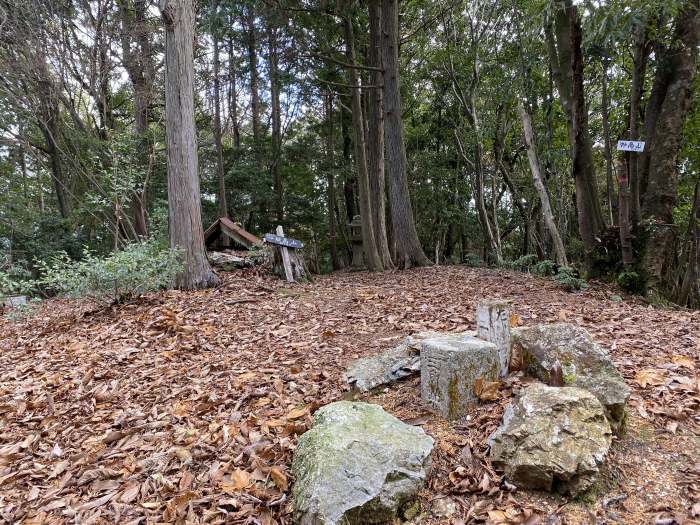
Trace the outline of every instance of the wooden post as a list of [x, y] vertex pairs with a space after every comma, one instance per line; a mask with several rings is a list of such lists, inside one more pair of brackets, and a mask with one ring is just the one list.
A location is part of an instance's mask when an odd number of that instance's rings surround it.
[[500, 300], [486, 300], [477, 304], [476, 311], [477, 333], [478, 337], [496, 345], [499, 356], [499, 377], [506, 377], [509, 371], [511, 353], [510, 330], [510, 315], [507, 302]]
[[621, 252], [623, 265], [626, 268], [630, 267], [634, 262], [631, 233], [630, 215], [629, 211], [630, 207], [630, 196], [629, 179], [625, 167], [624, 160], [621, 155], [618, 163], [619, 203], [619, 228]]
[[[295, 282], [291, 266], [289, 252], [288, 248], [284, 246], [280, 246], [281, 253], [283, 266], [287, 282]], [[284, 237], [283, 227], [279, 224], [276, 229], [276, 234], [281, 237]]]

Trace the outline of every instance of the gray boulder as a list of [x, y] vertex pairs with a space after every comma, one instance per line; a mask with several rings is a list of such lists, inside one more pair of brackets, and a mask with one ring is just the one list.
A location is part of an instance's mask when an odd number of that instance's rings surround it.
[[360, 391], [368, 391], [380, 386], [391, 383], [420, 372], [420, 346], [423, 339], [440, 335], [435, 332], [422, 332], [405, 338], [403, 342], [397, 347], [375, 355], [358, 359], [350, 363], [345, 374], [346, 381], [354, 388]]
[[424, 402], [436, 410], [448, 419], [455, 419], [464, 414], [470, 406], [478, 403], [478, 398], [474, 391], [474, 387], [479, 379], [489, 382], [497, 381], [500, 367], [498, 349], [494, 344], [466, 334], [443, 334], [436, 337], [424, 339], [421, 346], [421, 396]]
[[596, 397], [586, 390], [573, 387], [551, 387], [537, 383], [526, 388], [518, 399], [507, 408], [501, 425], [489, 438], [491, 461], [494, 466], [504, 471], [507, 479], [520, 488], [553, 491], [576, 494], [590, 487], [594, 481], [610, 447], [612, 433], [603, 407]]
[[292, 492], [294, 520], [299, 525], [372, 524], [390, 521], [397, 517], [402, 509], [413, 500], [424, 484], [431, 461], [430, 457], [434, 442], [422, 429], [408, 425], [387, 413], [379, 406], [366, 403], [342, 401], [324, 406], [316, 412], [311, 429], [301, 436], [293, 457], [292, 470], [295, 480]]
[[[566, 386], [574, 386], [589, 390], [598, 398], [605, 408], [610, 424], [614, 431], [618, 432], [623, 424], [626, 404], [629, 397], [629, 390], [621, 374], [615, 367], [607, 354], [591, 337], [585, 329], [571, 324], [561, 323], [512, 329], [513, 351], [521, 355], [526, 372], [547, 383], [554, 385], [559, 382]], [[553, 374], [562, 376], [557, 379]]]

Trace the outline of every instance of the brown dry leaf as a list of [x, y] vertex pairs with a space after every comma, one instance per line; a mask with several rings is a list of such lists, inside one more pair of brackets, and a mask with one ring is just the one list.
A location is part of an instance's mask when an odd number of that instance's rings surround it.
[[230, 481], [225, 481], [221, 483], [221, 487], [226, 493], [231, 494], [241, 491], [251, 485], [251, 474], [248, 472], [241, 469], [237, 469], [230, 475]]
[[695, 369], [695, 363], [693, 359], [689, 357], [684, 355], [680, 355], [676, 354], [671, 357], [671, 361], [675, 364], [693, 370]]
[[304, 416], [310, 412], [310, 406], [306, 406], [297, 408], [290, 411], [286, 416], [287, 420], [297, 419]]
[[288, 481], [286, 476], [283, 470], [276, 466], [270, 469], [270, 474], [272, 479], [275, 484], [281, 491], [286, 492], [288, 489]]
[[501, 383], [497, 381], [493, 382], [489, 381], [485, 381], [483, 377], [479, 377], [476, 381], [473, 388], [475, 395], [482, 401], [496, 401], [499, 397], [498, 393]]
[[649, 368], [639, 371], [635, 376], [634, 381], [638, 383], [643, 389], [650, 385], [656, 386], [657, 385], [661, 385], [665, 383], [665, 374], [663, 370]]

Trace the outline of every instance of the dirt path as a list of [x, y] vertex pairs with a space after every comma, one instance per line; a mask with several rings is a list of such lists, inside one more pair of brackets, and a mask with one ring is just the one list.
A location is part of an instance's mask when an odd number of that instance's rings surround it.
[[223, 288], [206, 292], [157, 294], [119, 309], [90, 314], [87, 306], [65, 301], [49, 301], [35, 317], [17, 321], [0, 320], [0, 522], [18, 523], [289, 523], [289, 467], [296, 436], [307, 428], [314, 408], [345, 396], [342, 373], [348, 360], [394, 346], [405, 335], [414, 331], [473, 329], [473, 304], [485, 297], [510, 298], [523, 324], [566, 320], [586, 327], [608, 349], [632, 388], [629, 431], [614, 445], [607, 470], [592, 492], [574, 501], [551, 495], [508, 491], [485, 461], [483, 440], [494, 427], [518, 380], [503, 388], [499, 402], [485, 404], [452, 426], [425, 411], [420, 402], [416, 379], [368, 397], [401, 418], [421, 425], [437, 439], [434, 470], [421, 503], [426, 512], [434, 498], [450, 494], [462, 507], [464, 522], [489, 519], [494, 523], [518, 523], [531, 514], [542, 523], [666, 523], [692, 523], [691, 509], [700, 497], [699, 383], [700, 313], [650, 308], [636, 299], [618, 301], [617, 292], [600, 284], [573, 295], [558, 289], [552, 281], [512, 272], [446, 267], [377, 275], [358, 273], [319, 278], [315, 283], [285, 289], [276, 281], [244, 273], [227, 275]]

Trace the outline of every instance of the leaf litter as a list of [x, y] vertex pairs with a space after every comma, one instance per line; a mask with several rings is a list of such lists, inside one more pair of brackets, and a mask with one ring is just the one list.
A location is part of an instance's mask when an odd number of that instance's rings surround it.
[[[637, 299], [615, 300], [619, 291], [596, 283], [584, 292], [572, 294], [559, 290], [551, 281], [515, 272], [457, 267], [440, 267], [385, 274], [344, 273], [318, 278], [314, 283], [283, 288], [278, 281], [250, 269], [224, 275], [224, 286], [203, 292], [163, 292], [117, 308], [92, 312], [88, 303], [64, 300], [49, 300], [36, 316], [16, 321], [0, 320], [0, 522], [31, 524], [88, 523], [230, 523], [271, 525], [291, 523], [291, 456], [299, 435], [306, 431], [316, 408], [342, 398], [356, 398], [378, 403], [403, 420], [421, 426], [436, 439], [433, 470], [421, 497], [421, 523], [695, 523], [700, 513], [700, 466], [697, 462], [700, 392], [697, 369], [700, 346], [700, 313], [653, 308]], [[516, 490], [488, 464], [486, 438], [497, 427], [504, 408], [526, 379], [514, 375], [499, 383], [479, 383], [475, 392], [483, 402], [452, 425], [427, 411], [421, 403], [417, 377], [361, 397], [347, 391], [341, 376], [348, 361], [394, 346], [407, 334], [428, 330], [456, 331], [474, 328], [473, 307], [480, 299], [498, 297], [513, 301], [512, 325], [567, 321], [585, 326], [609, 351], [631, 387], [628, 432], [613, 445], [608, 464], [590, 501]], [[431, 503], [447, 496], [457, 504], [458, 513], [448, 518], [431, 515]]]

